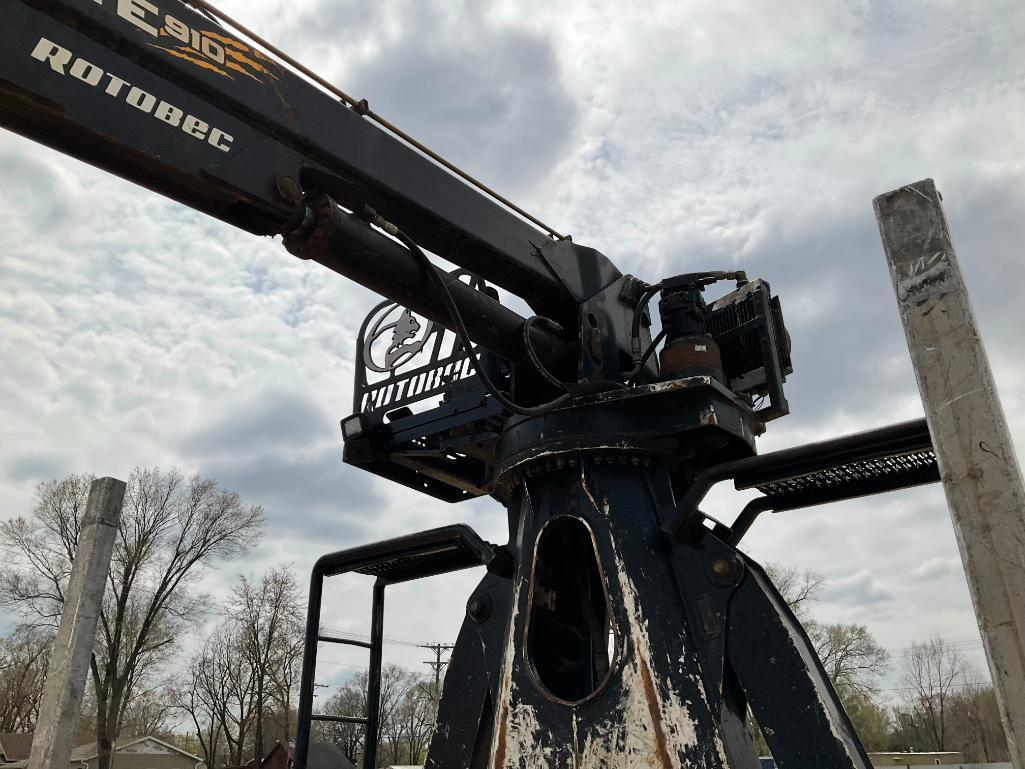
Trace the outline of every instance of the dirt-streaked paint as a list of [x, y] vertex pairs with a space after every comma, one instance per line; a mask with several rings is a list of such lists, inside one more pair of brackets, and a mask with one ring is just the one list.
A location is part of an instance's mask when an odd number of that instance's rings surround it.
[[[655, 664], [647, 622], [613, 534], [608, 535], [614, 564], [606, 564], [612, 571], [605, 574], [618, 585], [618, 594], [626, 626], [620, 629], [629, 638], [612, 676], [617, 678], [619, 697], [604, 723], [592, 725], [585, 731], [579, 729], [576, 706], [565, 705], [572, 727], [572, 745], [551, 745], [552, 736], [538, 718], [537, 710], [517, 691], [517, 680], [528, 680], [515, 674], [517, 625], [522, 579], [514, 587], [514, 605], [504, 653], [497, 727], [493, 741], [491, 769], [548, 769], [564, 747], [570, 749], [573, 769], [676, 769], [682, 756], [708, 753], [708, 746], [697, 745], [697, 730], [687, 702], [683, 701], [672, 680], [662, 680], [666, 664]], [[581, 472], [580, 481], [584, 492], [599, 511], [608, 516], [607, 502], [598, 505], [585, 475]], [[720, 766], [727, 766], [724, 747], [717, 736], [713, 749], [718, 756]], [[521, 553], [530, 549], [523, 546], [525, 531], [532, 528], [522, 520], [518, 535]], [[699, 676], [694, 675], [692, 681], [700, 696], [704, 696]], [[673, 653], [672, 668], [681, 668]], [[524, 519], [533, 511], [524, 509]]]
[[[623, 697], [617, 708], [618, 721], [609, 723], [605, 734], [589, 735], [580, 749], [577, 766], [581, 769], [595, 769], [613, 766], [624, 769], [675, 769], [681, 754], [694, 751], [697, 746], [696, 730], [686, 704], [682, 702], [669, 681], [660, 687], [651, 660], [651, 648], [646, 622], [638, 602], [636, 592], [613, 541], [617, 577], [628, 621], [631, 643], [620, 672]], [[726, 761], [723, 747], [717, 737], [715, 747], [725, 767]], [[668, 695], [663, 698], [659, 694], [662, 689]]]

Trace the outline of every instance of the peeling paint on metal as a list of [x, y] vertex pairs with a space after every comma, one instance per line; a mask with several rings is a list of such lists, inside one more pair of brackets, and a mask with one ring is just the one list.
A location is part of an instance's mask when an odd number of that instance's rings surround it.
[[[628, 576], [620, 555], [614, 546], [616, 572], [630, 633], [629, 650], [620, 669], [622, 698], [618, 706], [618, 719], [608, 724], [604, 734], [589, 735], [580, 749], [577, 765], [580, 769], [596, 769], [600, 767], [615, 767], [625, 769], [671, 769], [679, 765], [680, 756], [694, 752], [697, 741], [695, 725], [687, 707], [669, 681], [661, 685], [654, 675], [651, 660], [651, 646], [647, 631], [647, 624], [639, 605], [635, 588]], [[716, 748], [725, 763], [725, 756], [721, 743], [717, 740]]]
[[700, 423], [705, 426], [718, 424], [718, 416], [714, 404], [710, 404], [709, 406], [701, 411], [699, 419]]
[[[501, 688], [499, 693], [498, 724], [492, 744], [490, 769], [505, 769], [510, 766], [519, 769], [548, 769], [551, 747], [542, 747], [540, 737], [541, 727], [533, 707], [518, 701], [513, 674], [515, 669], [517, 626], [522, 579], [518, 575], [514, 580], [511, 610], [502, 662]], [[517, 535], [518, 550], [523, 553], [526, 524], [526, 519], [534, 515], [527, 491], [527, 504], [523, 508]]]
[[[673, 677], [664, 679], [666, 669], [680, 670], [675, 650], [671, 660], [657, 660], [649, 633], [647, 619], [612, 532], [607, 533], [613, 557], [605, 572], [611, 584], [617, 584], [622, 611], [620, 624], [627, 637], [618, 639], [614, 675], [620, 696], [603, 722], [580, 732], [576, 708], [567, 706], [571, 729], [571, 745], [559, 744], [541, 721], [528, 692], [517, 691], [517, 622], [520, 611], [520, 599], [525, 582], [519, 578], [513, 588], [513, 605], [503, 657], [496, 730], [492, 745], [490, 769], [546, 769], [569, 758], [574, 769], [676, 769], [687, 756], [708, 755], [709, 746], [699, 744], [690, 702], [682, 697]], [[718, 735], [712, 748], [717, 757], [699, 766], [728, 766], [724, 747]], [[581, 468], [581, 487], [596, 509], [608, 512], [608, 501], [600, 506]], [[534, 513], [524, 506], [517, 538], [522, 553], [528, 527], [523, 522]], [[689, 681], [702, 699], [705, 694], [699, 674], [688, 674]], [[571, 756], [561, 752], [569, 748]]]
[[[836, 722], [833, 716], [834, 711], [833, 704], [828, 698], [823, 696], [823, 692], [817, 687], [813, 687], [821, 711], [826, 714], [826, 721], [833, 737], [840, 744], [847, 745], [853, 755], [857, 752], [847, 739], [843, 732], [837, 728]], [[783, 624], [787, 633], [787, 637], [797, 653], [804, 661], [806, 666], [811, 667], [818, 662], [809, 657], [809, 650], [802, 637], [796, 634], [795, 627], [788, 622]], [[770, 658], [770, 662], [775, 663], [775, 658]]]
[[586, 474], [586, 465], [581, 462], [581, 486], [595, 510], [604, 513], [607, 517], [609, 513], [609, 504], [607, 498], [602, 500], [602, 505], [599, 504], [589, 486]]
[[572, 747], [573, 769], [578, 769], [579, 745], [579, 740], [577, 728], [577, 714], [575, 708], [572, 714], [571, 729], [572, 727], [572, 739], [573, 743]]

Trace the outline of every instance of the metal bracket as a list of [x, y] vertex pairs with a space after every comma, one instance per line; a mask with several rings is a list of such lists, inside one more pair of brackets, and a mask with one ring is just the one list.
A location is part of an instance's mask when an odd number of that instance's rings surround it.
[[755, 488], [765, 495], [749, 503], [732, 527], [731, 544], [736, 545], [758, 515], [765, 510], [788, 510], [859, 497], [939, 481], [939, 473], [927, 425], [924, 418], [819, 442], [715, 465], [699, 473], [678, 504], [676, 514], [663, 530], [676, 542], [693, 542], [703, 529], [697, 507], [713, 485], [724, 480], [733, 479], [738, 490]]

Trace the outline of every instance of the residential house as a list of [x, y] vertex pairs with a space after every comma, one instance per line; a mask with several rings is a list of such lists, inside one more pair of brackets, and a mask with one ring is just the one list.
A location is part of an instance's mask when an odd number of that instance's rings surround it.
[[25, 760], [29, 758], [33, 736], [31, 733], [0, 733], [0, 765], [2, 765]]
[[[338, 746], [332, 743], [310, 742], [307, 760], [307, 769], [357, 769], [352, 762]], [[291, 769], [292, 763], [292, 754], [287, 746], [278, 742], [265, 757], [260, 765], [260, 769]]]
[[963, 763], [964, 759], [960, 752], [947, 751], [943, 752], [870, 752], [868, 755], [873, 767], [920, 766], [951, 765], [958, 765]]
[[[203, 759], [153, 736], [144, 736], [119, 739], [114, 752], [111, 769], [206, 769]], [[72, 749], [69, 769], [98, 769], [98, 751], [96, 743], [88, 743]], [[26, 751], [25, 758], [12, 763], [3, 764], [3, 769], [26, 769], [28, 755]]]

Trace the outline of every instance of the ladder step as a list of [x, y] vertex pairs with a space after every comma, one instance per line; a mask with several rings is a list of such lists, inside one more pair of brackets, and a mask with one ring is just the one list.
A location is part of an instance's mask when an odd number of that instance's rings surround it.
[[365, 641], [340, 637], [318, 635], [317, 639], [321, 642], [332, 643], [355, 646], [369, 649], [372, 648], [372, 643], [368, 641]]
[[311, 714], [311, 720], [354, 724], [366, 724], [368, 720], [366, 717], [344, 716], [340, 716], [324, 714]]

